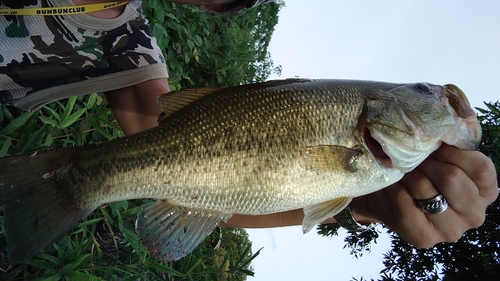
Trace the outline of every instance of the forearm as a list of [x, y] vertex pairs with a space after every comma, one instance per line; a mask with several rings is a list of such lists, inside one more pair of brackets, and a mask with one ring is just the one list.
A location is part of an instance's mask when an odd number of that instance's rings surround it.
[[297, 225], [301, 225], [304, 216], [302, 208], [301, 209], [293, 210], [284, 212], [274, 213], [266, 215], [242, 215], [236, 214], [232, 216], [230, 220], [226, 223], [221, 223], [220, 226], [222, 227], [245, 228], [263, 228], [280, 227]]
[[[257, 216], [235, 214], [227, 223], [221, 223], [220, 227], [247, 228], [260, 228], [283, 227], [288, 226], [301, 225], [304, 217], [303, 208], [289, 211], [262, 215], [255, 215]], [[356, 221], [363, 223], [378, 222], [369, 216], [369, 211], [364, 209], [366, 205], [365, 202], [366, 198], [360, 197], [361, 198], [356, 198], [350, 203], [351, 210]], [[322, 222], [324, 223], [336, 223], [335, 219], [333, 217]]]

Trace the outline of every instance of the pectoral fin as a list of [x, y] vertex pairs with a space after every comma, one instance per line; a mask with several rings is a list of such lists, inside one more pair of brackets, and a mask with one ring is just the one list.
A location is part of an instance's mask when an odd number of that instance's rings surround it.
[[216, 228], [221, 221], [227, 222], [232, 215], [205, 210], [188, 208], [172, 204], [166, 200], [162, 200], [147, 205], [138, 215], [136, 226], [139, 236], [150, 252], [156, 256], [167, 261], [177, 260], [187, 255], [199, 245], [204, 239], [208, 235]]
[[352, 197], [342, 197], [340, 198], [321, 203], [305, 207], [304, 210], [304, 217], [302, 227], [303, 232], [306, 233], [310, 231], [314, 226], [322, 222], [327, 219], [332, 217], [348, 206], [351, 201], [352, 201]]
[[320, 145], [316, 146], [308, 146], [301, 149], [301, 165], [307, 169], [322, 171], [349, 171], [353, 172], [357, 171], [356, 164], [357, 160], [362, 154], [361, 150], [354, 148], [350, 148], [338, 145]]

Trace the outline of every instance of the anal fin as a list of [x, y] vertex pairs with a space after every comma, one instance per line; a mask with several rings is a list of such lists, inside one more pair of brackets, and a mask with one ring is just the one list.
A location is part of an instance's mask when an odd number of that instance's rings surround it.
[[166, 200], [161, 200], [157, 202], [149, 204], [138, 214], [136, 225], [136, 229], [142, 241], [151, 253], [160, 258], [166, 261], [177, 260], [185, 256], [195, 249], [218, 225], [222, 221], [227, 222], [232, 215], [206, 210], [189, 208], [173, 204]]
[[332, 217], [348, 206], [351, 201], [352, 201], [352, 197], [343, 197], [305, 207], [304, 208], [304, 216], [302, 228], [303, 232], [306, 233], [310, 231], [314, 226], [322, 222], [327, 219]]

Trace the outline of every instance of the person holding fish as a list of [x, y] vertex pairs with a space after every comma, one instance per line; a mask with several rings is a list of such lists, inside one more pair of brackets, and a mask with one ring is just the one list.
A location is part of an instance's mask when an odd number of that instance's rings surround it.
[[[137, 221], [139, 234], [148, 248], [167, 260], [180, 258], [199, 243], [188, 230], [197, 226], [196, 231], [209, 232], [217, 225], [244, 228], [301, 225], [306, 232], [317, 223], [338, 222], [347, 228], [362, 229], [362, 225], [379, 222], [384, 223], [408, 242], [418, 247], [429, 247], [437, 243], [455, 241], [467, 230], [481, 225], [485, 218], [485, 208], [498, 197], [496, 172], [492, 162], [482, 153], [472, 150], [479, 143], [480, 131], [475, 115], [462, 92], [454, 85], [437, 86], [423, 83], [403, 85], [364, 82], [291, 80], [277, 81], [216, 91], [179, 91], [160, 97], [160, 126], [156, 127], [159, 113], [156, 100], [161, 95], [170, 91], [163, 57], [140, 11], [140, 3], [134, 1], [113, 8], [82, 15], [70, 15], [63, 18], [32, 16], [27, 20], [12, 16], [2, 16], [0, 26], [7, 36], [0, 37], [2, 61], [0, 65], [0, 102], [28, 110], [36, 109], [48, 102], [74, 95], [104, 91], [120, 125], [129, 137], [96, 146], [90, 146], [0, 159], [0, 204], [3, 208], [10, 261], [24, 262], [38, 253], [103, 202], [146, 197], [161, 199], [143, 210]], [[279, 195], [288, 194], [291, 186], [300, 189], [315, 181], [319, 189], [331, 181], [331, 176], [360, 173], [366, 167], [375, 167], [373, 177], [363, 182], [347, 177], [354, 185], [342, 194], [328, 191], [324, 202], [313, 193], [305, 191], [283, 206], [286, 200], [266, 201], [280, 206], [263, 205], [265, 190], [244, 201], [262, 203], [246, 208], [209, 200], [193, 211], [191, 204], [202, 196], [196, 189], [201, 183], [214, 192], [210, 198], [221, 198], [214, 186], [248, 186], [248, 190], [238, 195], [243, 198], [255, 188], [275, 184]], [[232, 113], [224, 106], [226, 97], [232, 97], [232, 107], [248, 97], [245, 93], [258, 87], [270, 95], [261, 100], [277, 100], [276, 104], [267, 102], [255, 108], [268, 108], [267, 115], [274, 111], [271, 105], [281, 105], [276, 89], [289, 92], [299, 108], [310, 101], [296, 93], [300, 90], [319, 98], [294, 117], [266, 123], [269, 129], [276, 124], [275, 131], [262, 130], [260, 135], [252, 136], [253, 131], [240, 131], [259, 123], [244, 123], [257, 115], [244, 106]], [[328, 131], [312, 131], [302, 135], [286, 128], [296, 128], [300, 119], [306, 124], [320, 115], [309, 114], [315, 109], [321, 114], [325, 114], [322, 88], [326, 85], [334, 92], [349, 88], [357, 114], [345, 120], [332, 116], [338, 126], [346, 128], [343, 143], [336, 143]], [[92, 155], [99, 157], [108, 151], [129, 150], [140, 140], [153, 146], [153, 140], [162, 142], [140, 153], [155, 155], [156, 147], [169, 147], [168, 164], [163, 158], [154, 163], [165, 168], [163, 177], [141, 180], [129, 166], [118, 166], [120, 156], [110, 155], [101, 161], [102, 166], [94, 166]], [[400, 131], [417, 122], [415, 116], [422, 122], [428, 116], [447, 122], [445, 127], [426, 126], [423, 135], [433, 140], [415, 155], [405, 155], [403, 150], [390, 145], [385, 124], [400, 124]], [[176, 0], [171, 2], [198, 5], [201, 9], [219, 12], [226, 8], [231, 11], [268, 1], [196, 0]], [[80, 53], [71, 52], [66, 65], [48, 63], [52, 57], [65, 57], [65, 51], [90, 41], [88, 31], [97, 36], [102, 53], [113, 57], [105, 68], [95, 56], [94, 46]], [[1, 8], [29, 5], [73, 6], [108, 2], [97, 0], [3, 1]], [[420, 109], [409, 106], [403, 119], [395, 111], [380, 93], [406, 100], [425, 101]], [[175, 225], [168, 235], [152, 238], [151, 233], [161, 231], [155, 221], [161, 214], [177, 214], [194, 218], [180, 221], [168, 215], [161, 225]], [[212, 143], [204, 143], [206, 123], [214, 121], [200, 116], [220, 116], [208, 127], [229, 133], [227, 139], [221, 137]], [[138, 186], [155, 185], [155, 189], [132, 195], [123, 193], [123, 174]], [[33, 26], [56, 30], [53, 41], [62, 45], [57, 49], [40, 39]], [[64, 183], [75, 191], [67, 200], [53, 205], [51, 199], [59, 198], [57, 186]], [[252, 168], [263, 182], [256, 182], [240, 175], [230, 166]], [[173, 138], [191, 125], [197, 128], [193, 139], [181, 144]], [[45, 217], [34, 216], [38, 211], [23, 206], [59, 206], [64, 212], [53, 211]], [[255, 146], [274, 153], [277, 146], [290, 150], [278, 157], [263, 155]], [[205, 163], [201, 157], [208, 146], [211, 159], [205, 167], [193, 167], [188, 163]], [[228, 121], [247, 113], [248, 118], [233, 126], [225, 120], [227, 112], [234, 115]], [[47, 223], [44, 236], [32, 235], [39, 220]], [[174, 170], [183, 168], [190, 177], [168, 177]], [[17, 177], [20, 172], [38, 171], [40, 177]], [[186, 200], [183, 189], [174, 191], [174, 186], [187, 186], [192, 194]], [[155, 174], [158, 168], [142, 165], [145, 175]], [[303, 144], [297, 147], [286, 147], [284, 138]], [[275, 139], [258, 139], [279, 131]], [[44, 204], [29, 194], [37, 194], [46, 200]], [[187, 232], [186, 239], [179, 236], [178, 229]], [[341, 95], [326, 103], [333, 106]], [[413, 157], [417, 160], [405, 164], [405, 159]], [[32, 50], [19, 51], [24, 44]], [[213, 108], [205, 104], [216, 104], [222, 107]], [[167, 246], [171, 240], [183, 241]], [[261, 163], [276, 163], [264, 168]], [[378, 174], [389, 166], [388, 173]], [[94, 64], [94, 69], [89, 71], [88, 64]], [[196, 174], [205, 181], [198, 183]], [[437, 101], [450, 100], [447, 105]], [[165, 196], [163, 189], [172, 190]], [[421, 112], [431, 108], [427, 115]], [[358, 132], [354, 138], [348, 134]], [[154, 137], [165, 132], [166, 136]]]

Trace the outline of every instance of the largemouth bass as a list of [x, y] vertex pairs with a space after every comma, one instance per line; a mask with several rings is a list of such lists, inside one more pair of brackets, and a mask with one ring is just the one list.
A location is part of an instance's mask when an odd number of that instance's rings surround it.
[[0, 159], [0, 200], [4, 213], [4, 226], [10, 263], [20, 263], [28, 260], [74, 227], [83, 218], [103, 204], [126, 199], [151, 198], [159, 200], [144, 207], [138, 215], [136, 229], [143, 242], [153, 254], [166, 260], [177, 260], [190, 252], [222, 221], [227, 221], [234, 214], [258, 215], [304, 208], [303, 232], [307, 232], [315, 225], [333, 216], [348, 205], [353, 197], [364, 195], [391, 185], [418, 165], [443, 142], [465, 149], [474, 149], [480, 140], [481, 130], [475, 114], [461, 90], [453, 85], [438, 86], [426, 83], [398, 84], [365, 81], [292, 79], [224, 88], [200, 88], [173, 92], [159, 97], [161, 113], [158, 127], [138, 134], [95, 145], [60, 149]]

